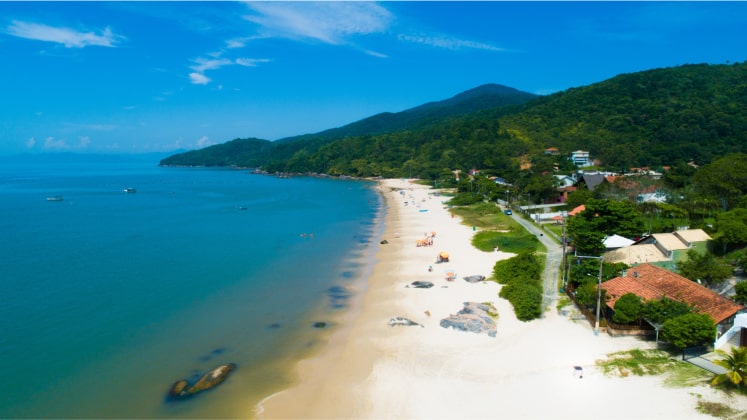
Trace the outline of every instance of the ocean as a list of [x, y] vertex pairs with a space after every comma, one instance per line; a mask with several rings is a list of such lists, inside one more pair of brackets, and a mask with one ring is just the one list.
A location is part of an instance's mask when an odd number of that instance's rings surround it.
[[[376, 241], [383, 229], [383, 201], [370, 182], [306, 177], [277, 178], [235, 169], [161, 168], [155, 156], [57, 154], [0, 159], [0, 268], [0, 418], [251, 418], [256, 402], [292, 383], [294, 362], [318, 349], [344, 311], [351, 311], [349, 299], [332, 292], [361, 290], [373, 264]], [[179, 379], [193, 380], [222, 363], [235, 363], [237, 368], [223, 385], [186, 400], [171, 401], [166, 398], [171, 385]], [[63, 201], [47, 201], [46, 197], [60, 195]]]

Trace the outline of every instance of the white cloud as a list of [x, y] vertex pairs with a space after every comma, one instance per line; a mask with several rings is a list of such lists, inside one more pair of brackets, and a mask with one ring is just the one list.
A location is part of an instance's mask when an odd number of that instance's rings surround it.
[[54, 27], [38, 23], [13, 20], [9, 26], [5, 28], [5, 32], [10, 35], [22, 38], [56, 43], [61, 44], [68, 48], [82, 48], [88, 46], [96, 46], [113, 47], [125, 39], [124, 37], [113, 33], [108, 27], [99, 33], [77, 31], [71, 28], [59, 27]]
[[402, 41], [427, 45], [435, 47], [454, 50], [466, 48], [493, 51], [505, 51], [505, 49], [494, 46], [490, 44], [460, 39], [452, 37], [440, 36], [435, 37], [419, 35], [406, 35], [402, 34], [397, 37]]
[[201, 148], [209, 146], [216, 144], [215, 143], [209, 140], [208, 136], [204, 136], [197, 140], [196, 146], [197, 148]]
[[45, 140], [44, 148], [50, 150], [65, 150], [69, 149], [69, 147], [65, 141], [66, 140], [57, 140], [53, 137], [47, 137]]
[[79, 143], [78, 148], [84, 149], [88, 147], [89, 146], [91, 142], [89, 137], [87, 136], [81, 136], [79, 139]]
[[26, 147], [30, 149], [34, 147], [36, 143], [36, 141], [34, 137], [30, 137], [26, 142]]
[[245, 19], [261, 26], [262, 37], [278, 37], [294, 39], [311, 39], [334, 45], [349, 44], [349, 37], [356, 35], [363, 35], [382, 32], [386, 30], [393, 18], [392, 14], [386, 9], [375, 3], [362, 2], [260, 2], [246, 4], [256, 14], [245, 16]]
[[211, 79], [202, 74], [198, 73], [190, 73], [189, 75], [190, 79], [193, 84], [207, 85], [211, 80]]
[[259, 59], [243, 58], [239, 58], [234, 61], [234, 63], [241, 66], [250, 67], [255, 67], [259, 64], [266, 63], [270, 62], [272, 60], [266, 59]]
[[197, 73], [203, 73], [207, 70], [212, 70], [217, 69], [226, 65], [232, 64], [232, 61], [224, 58], [212, 59], [200, 58], [192, 60], [197, 64], [189, 67]]

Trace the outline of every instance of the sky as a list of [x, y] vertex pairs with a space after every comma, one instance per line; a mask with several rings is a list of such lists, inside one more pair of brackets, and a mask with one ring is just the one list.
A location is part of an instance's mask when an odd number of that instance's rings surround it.
[[600, 82], [620, 74], [688, 64], [723, 64], [747, 61], [747, 2], [445, 2], [313, 2], [141, 1], [119, 2], [0, 2], [0, 154], [56, 152], [117, 153], [166, 152], [197, 149], [239, 138], [277, 139], [339, 127], [382, 112], [398, 112], [433, 101], [446, 99], [482, 84], [494, 83], [541, 95]]

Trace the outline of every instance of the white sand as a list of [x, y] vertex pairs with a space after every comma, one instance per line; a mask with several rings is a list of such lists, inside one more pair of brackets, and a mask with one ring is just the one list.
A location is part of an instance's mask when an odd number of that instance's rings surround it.
[[[613, 338], [601, 332], [597, 337], [586, 321], [575, 322], [558, 315], [553, 307], [542, 319], [526, 323], [517, 320], [509, 303], [497, 296], [501, 286], [493, 282], [467, 283], [461, 278], [470, 275], [491, 276], [493, 266], [498, 259], [510, 258], [512, 254], [480, 251], [471, 246], [472, 230], [451, 216], [442, 203], [446, 198], [432, 196], [432, 191], [404, 180], [385, 180], [380, 183], [389, 206], [385, 238], [390, 244], [379, 245], [378, 261], [365, 292], [362, 308], [342, 331], [335, 333], [323, 353], [298, 364], [299, 381], [296, 385], [267, 399], [256, 411], [257, 418], [392, 419], [488, 419], [618, 418], [622, 419], [711, 418], [696, 411], [697, 400], [724, 402], [739, 410], [747, 410], [747, 400], [741, 396], [731, 398], [706, 386], [686, 388], [665, 388], [662, 377], [607, 377], [595, 368], [595, 361], [612, 352], [636, 348], [651, 348], [653, 344], [632, 338]], [[499, 313], [496, 337], [441, 328], [440, 320], [460, 310], [466, 301], [493, 302]], [[425, 326], [388, 326], [388, 320], [396, 316], [406, 317]], [[416, 247], [415, 242], [431, 230], [437, 233], [432, 247]], [[431, 289], [406, 288], [408, 284], [417, 280], [435, 282]], [[436, 255], [441, 251], [450, 252], [450, 263], [435, 264]], [[457, 280], [445, 281], [445, 270], [457, 271]], [[583, 366], [583, 379], [575, 374], [574, 366]], [[389, 191], [391, 187], [406, 188], [407, 194]]]

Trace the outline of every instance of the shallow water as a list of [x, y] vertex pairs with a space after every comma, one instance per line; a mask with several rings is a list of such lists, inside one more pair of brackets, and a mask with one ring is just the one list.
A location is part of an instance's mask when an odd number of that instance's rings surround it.
[[[321, 342], [327, 331], [312, 328], [313, 322], [326, 320], [345, 308], [346, 301], [331, 299], [327, 290], [334, 286], [348, 287], [361, 280], [370, 268], [382, 204], [369, 182], [309, 178], [280, 179], [239, 170], [160, 168], [153, 157], [60, 155], [0, 161], [0, 233], [0, 265], [3, 269], [0, 291], [0, 368], [6, 379], [0, 382], [0, 417], [111, 418], [179, 417], [224, 418], [250, 415], [257, 401], [289, 383], [288, 370], [295, 360]], [[222, 386], [190, 400], [168, 403], [164, 399], [169, 386], [178, 379], [193, 379], [206, 370], [231, 361], [239, 367]], [[63, 202], [45, 201], [50, 195], [63, 195]], [[126, 187], [136, 188], [136, 193], [123, 193]]]

